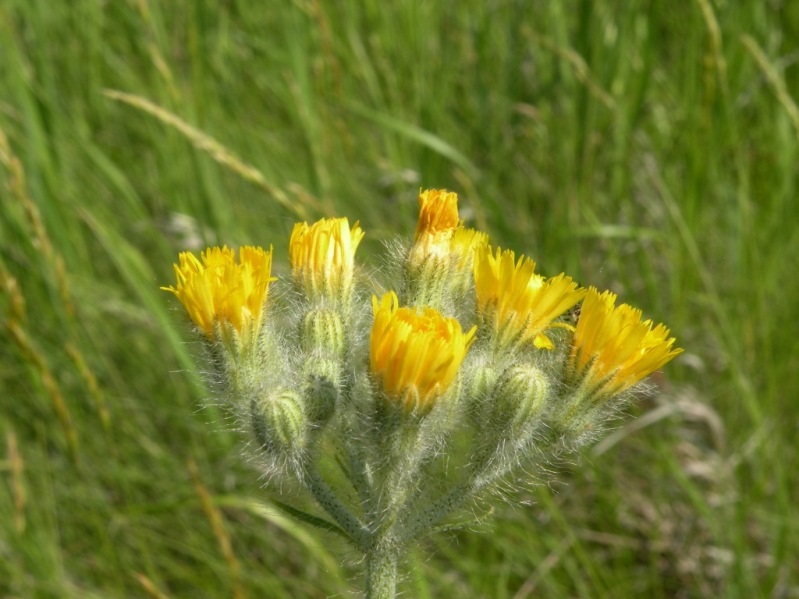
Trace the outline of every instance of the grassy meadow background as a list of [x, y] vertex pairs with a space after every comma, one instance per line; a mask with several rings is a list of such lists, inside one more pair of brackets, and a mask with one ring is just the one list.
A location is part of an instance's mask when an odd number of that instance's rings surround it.
[[584, 283], [610, 289], [669, 326], [686, 352], [654, 378], [660, 392], [631, 409], [638, 418], [619, 424], [596, 446], [556, 468], [556, 482], [521, 492], [486, 521], [433, 539], [410, 554], [404, 597], [514, 599], [533, 597], [799, 597], [799, 275], [799, 1], [740, 0], [378, 2], [154, 0], [2, 0], [0, 18], [0, 596], [27, 598], [155, 597], [316, 598], [358, 596], [360, 564], [335, 538], [294, 524], [273, 507], [254, 467], [241, 458], [241, 440], [214, 411], [206, 408], [196, 344], [175, 299], [157, 288], [173, 281], [171, 266], [179, 251], [214, 244], [274, 244], [278, 274], [286, 275], [288, 235], [295, 220], [345, 214], [368, 232], [358, 257], [378, 268], [383, 241], [413, 233], [419, 187], [443, 187], [459, 192], [466, 222], [489, 232], [494, 243], [534, 257], [546, 276], [566, 271]]

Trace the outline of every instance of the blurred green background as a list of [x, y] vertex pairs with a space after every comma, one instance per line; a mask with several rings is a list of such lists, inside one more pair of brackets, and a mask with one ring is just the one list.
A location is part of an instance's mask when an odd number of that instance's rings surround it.
[[295, 525], [272, 506], [255, 466], [241, 459], [241, 440], [207, 404], [195, 344], [175, 299], [157, 288], [173, 281], [171, 266], [179, 251], [214, 244], [274, 244], [278, 275], [286, 272], [288, 232], [296, 219], [341, 214], [360, 221], [368, 236], [358, 256], [376, 269], [384, 241], [413, 232], [419, 187], [447, 188], [460, 193], [462, 215], [500, 244], [534, 257], [545, 275], [566, 271], [585, 284], [609, 289], [669, 326], [686, 352], [654, 379], [660, 392], [631, 409], [638, 416], [565, 465], [553, 465], [557, 482], [514, 494], [489, 522], [435, 538], [409, 555], [403, 596], [514, 599], [533, 597], [799, 597], [799, 457], [799, 341], [799, 202], [799, 2], [791, 0], [409, 2], [202, 0], [2, 0], [0, 15], [0, 597], [350, 597], [360, 587], [358, 558], [330, 536]]

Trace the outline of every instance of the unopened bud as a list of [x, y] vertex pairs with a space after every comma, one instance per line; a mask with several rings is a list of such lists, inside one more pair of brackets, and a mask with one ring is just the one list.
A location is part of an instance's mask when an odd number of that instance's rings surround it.
[[473, 365], [470, 379], [468, 383], [468, 397], [469, 405], [468, 413], [472, 418], [477, 427], [483, 427], [488, 413], [492, 412], [493, 394], [498, 378], [498, 372], [496, 368], [483, 360], [481, 360]]
[[262, 395], [251, 402], [252, 423], [255, 436], [264, 451], [272, 454], [285, 456], [302, 450], [305, 444], [307, 418], [304, 412], [301, 396], [290, 390], [281, 390], [276, 393]]
[[303, 350], [309, 354], [320, 354], [339, 359], [343, 358], [346, 350], [346, 335], [341, 315], [336, 310], [324, 309], [314, 309], [307, 312], [303, 319], [301, 333]]
[[416, 246], [410, 252], [406, 269], [406, 288], [404, 294], [404, 301], [412, 305], [420, 305], [434, 307], [440, 310], [448, 294], [451, 283], [452, 258], [447, 254], [436, 254], [420, 255], [421, 251]]
[[314, 425], [320, 425], [328, 421], [334, 414], [340, 382], [340, 369], [337, 361], [326, 359], [312, 359], [307, 360], [303, 367], [302, 378], [304, 385], [303, 391], [309, 419]]
[[584, 385], [569, 394], [565, 394], [558, 399], [556, 407], [548, 416], [548, 425], [553, 439], [563, 446], [573, 450], [590, 442], [602, 429], [602, 424], [618, 410], [619, 403], [611, 400], [597, 401], [596, 389], [586, 389]]
[[544, 374], [537, 368], [527, 365], [513, 366], [504, 373], [495, 391], [495, 414], [498, 421], [506, 426], [516, 434], [535, 426], [535, 421], [540, 415], [546, 404], [549, 394], [549, 384]]

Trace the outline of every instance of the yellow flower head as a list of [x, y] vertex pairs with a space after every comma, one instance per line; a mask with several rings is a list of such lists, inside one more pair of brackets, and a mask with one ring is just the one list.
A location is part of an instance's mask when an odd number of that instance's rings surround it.
[[409, 412], [416, 408], [425, 411], [433, 406], [433, 401], [447, 391], [455, 378], [473, 340], [476, 327], [464, 334], [458, 321], [453, 318], [447, 318], [435, 309], [426, 308], [421, 311], [411, 308], [399, 308], [396, 293], [390, 292], [379, 301], [373, 296], [374, 320], [370, 342], [370, 365], [372, 373], [378, 378], [387, 396], [400, 400]]
[[419, 198], [419, 215], [414, 243], [415, 251], [422, 255], [439, 254], [449, 254], [450, 248], [450, 241], [460, 222], [459, 219], [456, 193], [440, 190], [427, 190], [420, 193]]
[[652, 320], [641, 321], [642, 312], [626, 304], [615, 307], [616, 295], [608, 291], [601, 294], [594, 288], [590, 288], [582, 305], [573, 339], [570, 361], [573, 372], [586, 375], [590, 387], [598, 387], [606, 396], [624, 391], [664, 365], [684, 350], [672, 348], [676, 338], [668, 338], [670, 330], [662, 324], [654, 325]]
[[261, 247], [244, 246], [239, 249], [239, 261], [237, 262], [234, 250], [225, 247], [208, 248], [202, 253], [200, 259], [190, 252], [182, 252], [179, 256], [179, 264], [174, 265], [177, 283], [175, 287], [161, 287], [176, 296], [184, 306], [193, 322], [210, 338], [215, 338], [215, 323], [231, 325], [245, 345], [249, 344], [260, 330], [269, 283], [274, 280], [271, 276], [272, 248], [265, 252]]
[[476, 250], [474, 261], [474, 274], [478, 311], [484, 319], [493, 321], [501, 345], [514, 344], [532, 340], [536, 347], [550, 349], [554, 346], [544, 332], [547, 328], [551, 328], [553, 321], [577, 303], [585, 294], [570, 277], [563, 274], [547, 279], [534, 273], [535, 261], [522, 256], [516, 261], [514, 251], [497, 249], [495, 254], [487, 245]]
[[420, 193], [418, 198], [420, 210], [416, 233], [416, 242], [425, 234], [436, 234], [445, 233], [449, 235], [459, 226], [458, 201], [457, 193], [442, 190], [427, 190]]
[[354, 267], [354, 255], [364, 235], [357, 222], [350, 228], [347, 218], [324, 218], [309, 226], [306, 222], [295, 224], [290, 240], [289, 255], [295, 280], [310, 296], [335, 298], [347, 301], [352, 290]]

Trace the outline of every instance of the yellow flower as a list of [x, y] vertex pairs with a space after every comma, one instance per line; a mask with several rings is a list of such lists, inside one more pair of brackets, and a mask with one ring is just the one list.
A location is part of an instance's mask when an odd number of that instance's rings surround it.
[[460, 223], [457, 204], [458, 198], [456, 193], [443, 190], [427, 190], [420, 193], [418, 199], [420, 211], [417, 226], [415, 241], [419, 242], [423, 237], [431, 235], [446, 235], [448, 239]]
[[576, 375], [585, 377], [589, 388], [594, 388], [606, 395], [616, 394], [627, 389], [667, 363], [684, 350], [672, 348], [676, 338], [668, 338], [670, 330], [662, 324], [654, 325], [652, 320], [641, 321], [642, 312], [626, 304], [615, 307], [616, 295], [608, 291], [601, 294], [594, 288], [590, 288], [582, 305], [573, 339], [570, 360], [572, 370]]
[[412, 261], [420, 263], [427, 257], [431, 255], [450, 255], [450, 242], [454, 232], [460, 225], [457, 202], [458, 198], [456, 193], [440, 190], [427, 190], [420, 193], [418, 198], [419, 204], [419, 215], [412, 253]]
[[471, 271], [473, 267], [475, 251], [488, 245], [488, 235], [482, 232], [470, 228], [458, 227], [454, 232], [451, 241], [451, 249], [452, 253], [457, 259], [456, 269], [464, 271]]
[[238, 264], [234, 250], [225, 247], [208, 248], [202, 253], [200, 259], [190, 252], [182, 252], [179, 256], [179, 264], [173, 265], [178, 286], [161, 288], [174, 294], [184, 306], [193, 322], [210, 338], [215, 338], [215, 324], [231, 325], [246, 346], [251, 342], [260, 330], [269, 283], [274, 280], [271, 276], [272, 248], [265, 252], [261, 247], [244, 246], [240, 248]]
[[309, 296], [334, 298], [348, 301], [352, 290], [354, 269], [354, 255], [364, 234], [356, 221], [351, 230], [347, 218], [324, 218], [309, 226], [306, 222], [295, 224], [290, 240], [289, 253], [294, 277], [298, 284], [303, 287]]
[[432, 407], [433, 401], [447, 391], [454, 380], [474, 338], [476, 327], [464, 334], [458, 321], [453, 318], [447, 318], [435, 309], [426, 308], [421, 311], [411, 308], [399, 308], [396, 293], [390, 292], [379, 301], [373, 296], [374, 321], [370, 342], [370, 366], [372, 372], [380, 382], [387, 396], [398, 399], [408, 411], [418, 409], [424, 411]]
[[487, 244], [488, 238], [484, 233], [462, 227], [458, 216], [457, 194], [440, 190], [426, 190], [419, 194], [419, 217], [415, 238], [407, 258], [403, 300], [411, 304], [432, 306], [450, 314], [453, 308], [452, 303], [454, 298], [464, 295], [470, 287], [474, 252], [477, 247]]
[[495, 255], [490, 247], [484, 246], [476, 250], [474, 261], [474, 276], [478, 310], [483, 319], [493, 322], [500, 346], [514, 345], [531, 340], [537, 348], [553, 349], [552, 343], [544, 333], [546, 329], [556, 326], [551, 323], [579, 301], [585, 294], [570, 277], [563, 274], [547, 279], [534, 273], [535, 261], [522, 256], [516, 261], [514, 251], [497, 249]]

